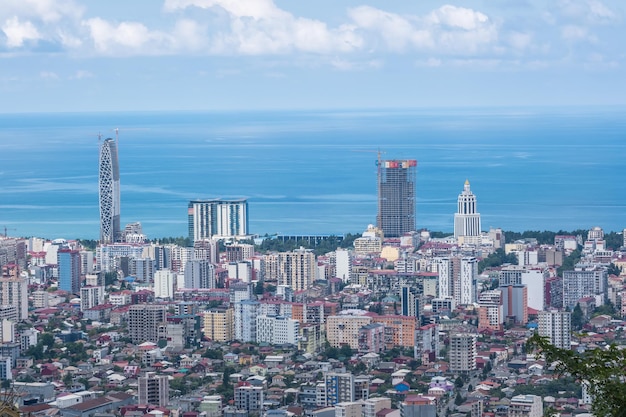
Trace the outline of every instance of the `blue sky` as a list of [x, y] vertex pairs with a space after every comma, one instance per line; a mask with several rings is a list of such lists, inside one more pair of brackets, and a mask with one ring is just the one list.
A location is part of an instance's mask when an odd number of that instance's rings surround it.
[[626, 2], [619, 0], [458, 0], [447, 3], [423, 0], [131, 0], [1, 0], [0, 13], [0, 112], [247, 109], [340, 108], [553, 105], [626, 105], [626, 26]]

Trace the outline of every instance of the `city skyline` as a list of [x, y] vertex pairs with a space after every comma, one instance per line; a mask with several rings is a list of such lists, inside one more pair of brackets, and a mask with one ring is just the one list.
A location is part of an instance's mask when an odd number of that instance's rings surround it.
[[0, 104], [0, 113], [137, 110], [258, 109], [335, 108], [379, 108], [529, 105], [598, 105], [625, 104], [626, 93], [622, 77], [625, 56], [621, 41], [626, 33], [624, 4], [616, 0], [501, 1], [474, 0], [444, 4], [372, 0], [336, 2], [325, 0], [313, 4], [267, 0], [180, 0], [116, 2], [114, 6], [85, 0], [5, 0], [0, 7], [0, 94], [12, 98]]

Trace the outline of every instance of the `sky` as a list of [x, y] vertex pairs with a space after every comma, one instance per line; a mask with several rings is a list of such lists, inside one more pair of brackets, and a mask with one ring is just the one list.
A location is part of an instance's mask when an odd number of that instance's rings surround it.
[[445, 2], [422, 0], [68, 0], [1, 0], [0, 13], [0, 113], [27, 112], [282, 109], [503, 106], [626, 105], [626, 3], [622, 0], [452, 0]]

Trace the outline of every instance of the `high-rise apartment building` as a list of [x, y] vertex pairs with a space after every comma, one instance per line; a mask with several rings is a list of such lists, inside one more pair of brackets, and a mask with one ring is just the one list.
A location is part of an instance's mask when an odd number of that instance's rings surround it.
[[287, 286], [295, 291], [299, 291], [307, 289], [312, 285], [315, 279], [317, 266], [315, 255], [311, 250], [302, 248], [289, 252], [285, 252], [269, 254], [264, 257], [266, 266], [265, 275], [266, 279], [277, 279], [277, 285]]
[[130, 306], [128, 320], [128, 329], [129, 335], [134, 344], [140, 344], [147, 341], [157, 343], [159, 339], [159, 327], [166, 321], [167, 311], [167, 306], [163, 305], [149, 304], [138, 304]]
[[380, 160], [378, 168], [378, 202], [377, 227], [381, 229], [386, 237], [399, 237], [408, 232], [414, 231], [416, 227], [415, 210], [415, 193], [417, 160]]
[[113, 243], [121, 240], [120, 205], [120, 180], [118, 156], [117, 141], [113, 139], [109, 138], [104, 140], [100, 148], [99, 163], [99, 199], [100, 221], [100, 242], [104, 244]]
[[211, 200], [200, 200], [190, 201], [188, 207], [188, 222], [189, 238], [195, 241], [206, 239], [240, 237], [248, 235], [248, 205], [246, 199], [232, 200], [213, 199]]
[[147, 372], [145, 375], [138, 378], [138, 403], [141, 404], [150, 405], [160, 407], [166, 407], [169, 402], [169, 381], [167, 375], [158, 375], [153, 372]]
[[57, 253], [57, 261], [59, 280], [59, 289], [74, 294], [78, 294], [80, 287], [81, 269], [81, 260], [79, 251], [63, 248], [65, 249], [59, 249]]
[[215, 273], [215, 269], [209, 260], [201, 259], [196, 259], [194, 260], [187, 261], [184, 273], [184, 288], [191, 289], [211, 289], [216, 287]]
[[105, 298], [105, 286], [85, 286], [85, 287], [80, 288], [81, 311], [87, 310], [103, 303]]
[[478, 262], [476, 258], [470, 257], [447, 257], [445, 258], [436, 258], [433, 265], [436, 269], [439, 275], [439, 298], [452, 297], [457, 305], [468, 305], [476, 302], [476, 282], [478, 275]]
[[154, 292], [156, 298], [168, 298], [173, 299], [174, 295], [174, 291], [176, 278], [176, 274], [168, 269], [164, 268], [156, 271], [154, 275]]
[[[479, 237], [481, 233], [481, 222], [480, 215], [477, 211], [476, 204], [476, 197], [470, 189], [470, 184], [468, 180], [466, 180], [464, 186], [464, 190], [458, 197], [457, 212], [454, 217], [454, 235], [455, 239], [459, 239], [461, 237]], [[467, 242], [471, 244], [476, 242]]]
[[451, 335], [450, 340], [449, 355], [450, 371], [455, 372], [469, 372], [476, 369], [476, 364], [477, 350], [476, 348], [477, 334], [462, 333]]
[[552, 310], [554, 311], [542, 311], [538, 313], [538, 331], [540, 336], [547, 337], [551, 344], [558, 348], [570, 350], [571, 346], [571, 313], [569, 312]]
[[563, 296], [563, 307], [573, 309], [581, 298], [590, 296], [595, 297], [598, 305], [603, 304], [606, 300], [608, 274], [606, 268], [595, 265], [577, 264], [574, 271], [563, 271], [563, 281], [562, 279], [563, 288], [562, 292]]
[[343, 345], [349, 345], [353, 350], [358, 350], [359, 346], [359, 330], [364, 326], [372, 323], [372, 317], [364, 314], [361, 310], [348, 310], [340, 314], [327, 317], [326, 322], [326, 334], [327, 340], [330, 346], [339, 348]]
[[256, 342], [256, 320], [260, 307], [260, 302], [253, 300], [243, 300], [234, 304], [235, 334], [235, 339], [242, 342]]
[[1, 318], [6, 318], [18, 321], [28, 319], [28, 283], [27, 278], [16, 275], [11, 275], [5, 274], [6, 265], [3, 269], [3, 273], [0, 279], [0, 303], [7, 312], [7, 314], [0, 314]]
[[232, 341], [234, 337], [233, 333], [234, 329], [234, 311], [231, 307], [227, 309], [212, 309], [203, 313], [203, 331], [204, 337], [212, 341], [224, 343]]
[[274, 345], [281, 345], [286, 344], [297, 345], [300, 333], [298, 321], [282, 316], [266, 316], [262, 315], [256, 317], [256, 342], [261, 343], [268, 343]]
[[326, 406], [333, 406], [338, 403], [347, 402], [352, 402], [355, 400], [354, 381], [354, 375], [351, 373], [342, 373], [330, 372], [325, 375]]

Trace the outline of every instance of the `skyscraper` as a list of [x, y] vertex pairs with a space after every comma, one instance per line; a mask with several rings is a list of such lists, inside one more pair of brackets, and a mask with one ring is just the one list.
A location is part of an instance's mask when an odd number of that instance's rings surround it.
[[100, 149], [99, 166], [99, 199], [100, 221], [100, 243], [112, 243], [121, 240], [120, 205], [120, 182], [119, 167], [117, 147], [117, 141], [108, 137], [102, 144]]
[[459, 239], [459, 237], [473, 237], [480, 236], [481, 228], [480, 214], [476, 210], [476, 196], [470, 191], [470, 184], [468, 180], [466, 180], [464, 186], [464, 190], [458, 197], [458, 207], [457, 212], [454, 217], [454, 233], [455, 239]]
[[381, 229], [386, 237], [399, 237], [408, 232], [415, 230], [415, 188], [417, 160], [381, 160], [378, 167], [378, 204], [377, 227]]

